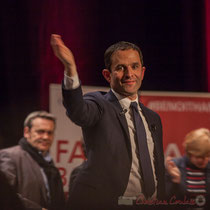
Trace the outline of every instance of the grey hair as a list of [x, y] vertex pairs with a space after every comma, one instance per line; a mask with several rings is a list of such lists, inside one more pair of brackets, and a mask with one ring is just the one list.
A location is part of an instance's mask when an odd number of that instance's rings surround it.
[[56, 126], [56, 119], [54, 115], [45, 111], [35, 111], [31, 113], [25, 118], [24, 123], [24, 127], [29, 127], [30, 130], [32, 126], [32, 121], [36, 118], [40, 118], [47, 119], [53, 121]]

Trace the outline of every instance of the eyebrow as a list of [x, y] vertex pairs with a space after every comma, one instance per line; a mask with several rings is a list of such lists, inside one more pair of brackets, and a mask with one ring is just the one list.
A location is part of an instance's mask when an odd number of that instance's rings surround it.
[[130, 64], [129, 65], [121, 63], [117, 64], [116, 67], [121, 66], [127, 66], [131, 65], [129, 66], [136, 65], [140, 65], [142, 64], [138, 62], [134, 62]]

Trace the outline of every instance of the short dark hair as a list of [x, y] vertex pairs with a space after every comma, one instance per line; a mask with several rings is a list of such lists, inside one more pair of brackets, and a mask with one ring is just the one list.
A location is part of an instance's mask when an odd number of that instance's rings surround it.
[[24, 123], [24, 127], [29, 127], [30, 130], [32, 126], [32, 121], [36, 118], [40, 118], [47, 119], [53, 121], [56, 126], [56, 119], [54, 115], [45, 111], [35, 111], [31, 113], [25, 118]]
[[116, 51], [123, 50], [127, 50], [131, 49], [135, 50], [139, 53], [140, 59], [140, 60], [143, 67], [143, 55], [139, 47], [136, 45], [132, 43], [124, 41], [119, 41], [121, 42], [118, 42], [114, 44], [107, 48], [107, 49], [104, 54], [104, 61], [106, 69], [109, 69], [107, 70], [111, 71], [111, 66], [112, 62], [111, 58], [114, 52], [115, 53]]

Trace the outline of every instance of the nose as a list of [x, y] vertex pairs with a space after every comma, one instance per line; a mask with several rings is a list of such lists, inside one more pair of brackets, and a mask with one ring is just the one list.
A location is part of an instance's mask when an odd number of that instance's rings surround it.
[[125, 71], [125, 76], [128, 78], [132, 77], [133, 73], [133, 71], [131, 67], [132, 66], [128, 66]]
[[49, 135], [50, 136], [48, 132], [44, 132], [42, 136], [43, 139], [49, 139]]

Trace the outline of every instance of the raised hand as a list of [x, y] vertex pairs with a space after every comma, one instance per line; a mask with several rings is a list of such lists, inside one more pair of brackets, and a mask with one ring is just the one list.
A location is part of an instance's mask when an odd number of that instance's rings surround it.
[[51, 45], [53, 49], [54, 53], [59, 59], [63, 64], [65, 69], [66, 74], [69, 76], [73, 76], [77, 74], [77, 70], [74, 57], [73, 54], [70, 49], [66, 46], [62, 40], [60, 35], [54, 34], [52, 34], [51, 37]]
[[180, 183], [181, 181], [181, 173], [180, 171], [174, 162], [172, 161], [172, 157], [168, 156], [166, 159], [166, 168], [168, 172], [171, 177], [173, 182], [176, 183]]

